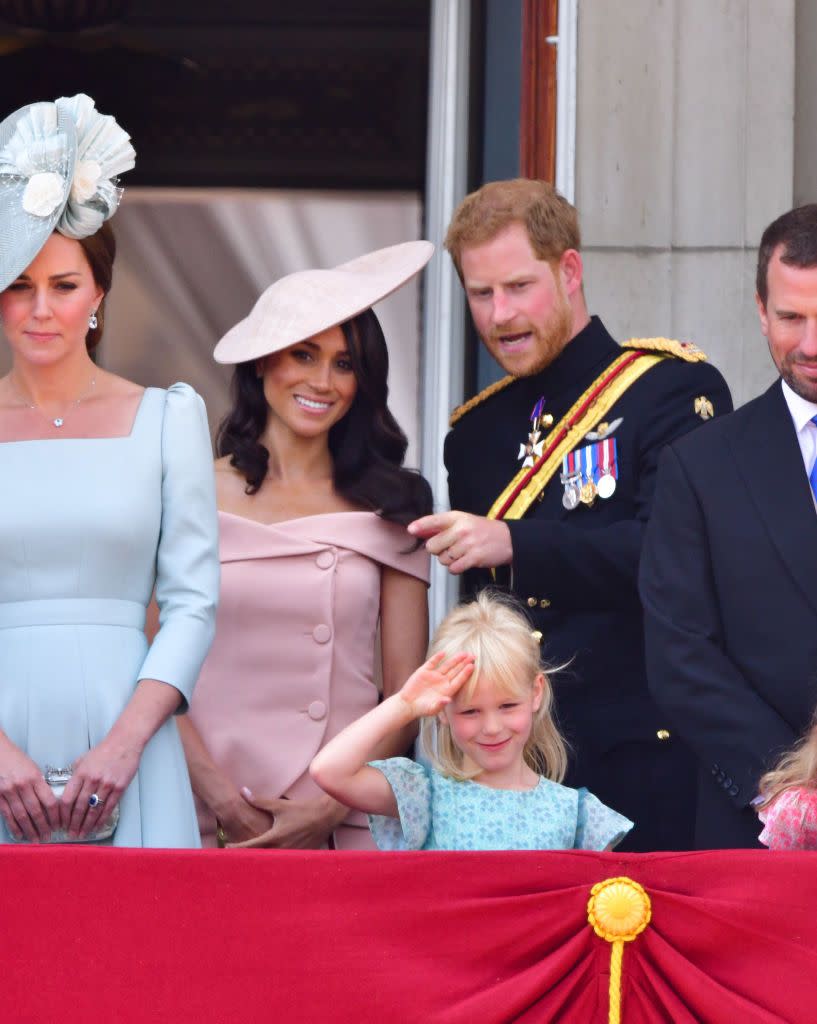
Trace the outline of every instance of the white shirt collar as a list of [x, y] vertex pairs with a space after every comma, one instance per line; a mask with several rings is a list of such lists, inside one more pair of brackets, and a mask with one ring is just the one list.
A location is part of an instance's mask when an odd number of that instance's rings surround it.
[[817, 403], [810, 402], [794, 392], [784, 379], [782, 381], [782, 390], [791, 416], [798, 434], [802, 431], [817, 412]]

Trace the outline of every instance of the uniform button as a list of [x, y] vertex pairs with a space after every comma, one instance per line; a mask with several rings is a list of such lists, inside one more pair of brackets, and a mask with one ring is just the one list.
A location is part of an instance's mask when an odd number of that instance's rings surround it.
[[733, 783], [729, 790], [729, 794], [734, 797], [738, 796], [739, 791], [739, 787]]
[[542, 631], [534, 630], [531, 635], [537, 642], [541, 644], [543, 637]]
[[671, 734], [667, 729], [661, 729], [657, 730], [656, 735], [658, 740], [665, 741], [669, 739]]
[[314, 628], [312, 634], [314, 639], [317, 643], [324, 644], [330, 640], [331, 636], [331, 630], [328, 625], [321, 623]]
[[548, 599], [543, 598], [539, 602], [539, 607], [543, 609], [549, 608], [552, 602]]
[[325, 570], [331, 568], [335, 562], [335, 556], [333, 552], [326, 550], [319, 552], [316, 558], [316, 564], [318, 568]]
[[326, 715], [327, 709], [325, 703], [319, 700], [311, 702], [307, 710], [308, 715], [312, 720], [317, 721], [322, 720]]
[[537, 599], [534, 597], [527, 597], [527, 603], [528, 607], [532, 608], [536, 607], [537, 603]]

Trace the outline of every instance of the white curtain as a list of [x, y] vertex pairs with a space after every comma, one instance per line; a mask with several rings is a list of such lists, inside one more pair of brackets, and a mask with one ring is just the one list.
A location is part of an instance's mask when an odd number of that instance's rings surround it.
[[[300, 191], [169, 190], [129, 188], [113, 222], [118, 245], [113, 288], [106, 305], [106, 328], [99, 359], [103, 366], [145, 385], [165, 386], [177, 380], [187, 381], [204, 396], [213, 429], [227, 408], [230, 368], [216, 365], [211, 356], [214, 345], [231, 326], [246, 315], [262, 290], [280, 276], [303, 268], [330, 267], [376, 248], [420, 237], [422, 210], [420, 195], [409, 193], [319, 193]], [[391, 407], [410, 440], [408, 464], [418, 465], [420, 310], [419, 282], [415, 281], [375, 307], [389, 344]]]

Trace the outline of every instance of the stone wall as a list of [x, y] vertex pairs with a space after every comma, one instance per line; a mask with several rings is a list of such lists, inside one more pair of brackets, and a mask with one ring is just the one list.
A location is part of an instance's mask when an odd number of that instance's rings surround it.
[[[758, 323], [754, 299], [756, 249], [764, 226], [794, 203], [795, 0], [627, 0], [627, 4], [580, 0], [579, 25], [576, 200], [582, 220], [588, 302], [616, 337], [661, 335], [696, 341], [725, 374], [738, 405], [762, 391], [775, 375]], [[812, 80], [817, 80], [812, 59], [800, 51]], [[812, 21], [817, 21], [813, 0], [802, 0]], [[812, 155], [817, 147], [813, 131], [808, 136]], [[817, 162], [813, 155], [808, 165], [813, 176]]]

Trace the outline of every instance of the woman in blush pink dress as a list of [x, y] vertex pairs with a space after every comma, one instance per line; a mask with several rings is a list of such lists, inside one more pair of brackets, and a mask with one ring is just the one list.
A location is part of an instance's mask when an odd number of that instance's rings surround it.
[[[378, 703], [377, 656], [384, 695], [392, 694], [423, 660], [427, 638], [428, 558], [404, 529], [406, 524], [431, 508], [431, 492], [423, 477], [402, 467], [407, 440], [387, 407], [388, 350], [372, 306], [423, 268], [434, 248], [427, 242], [409, 242], [363, 256], [334, 270], [297, 272], [278, 281], [263, 294], [248, 317], [229, 332], [216, 348], [217, 361], [236, 364], [233, 385], [234, 402], [218, 433], [216, 472], [219, 511], [222, 586], [214, 641], [182, 730], [204, 845], [292, 848], [373, 848], [365, 817], [324, 795], [307, 774], [310, 760], [329, 739]], [[410, 729], [392, 739], [380, 757], [405, 752], [414, 737]]]

